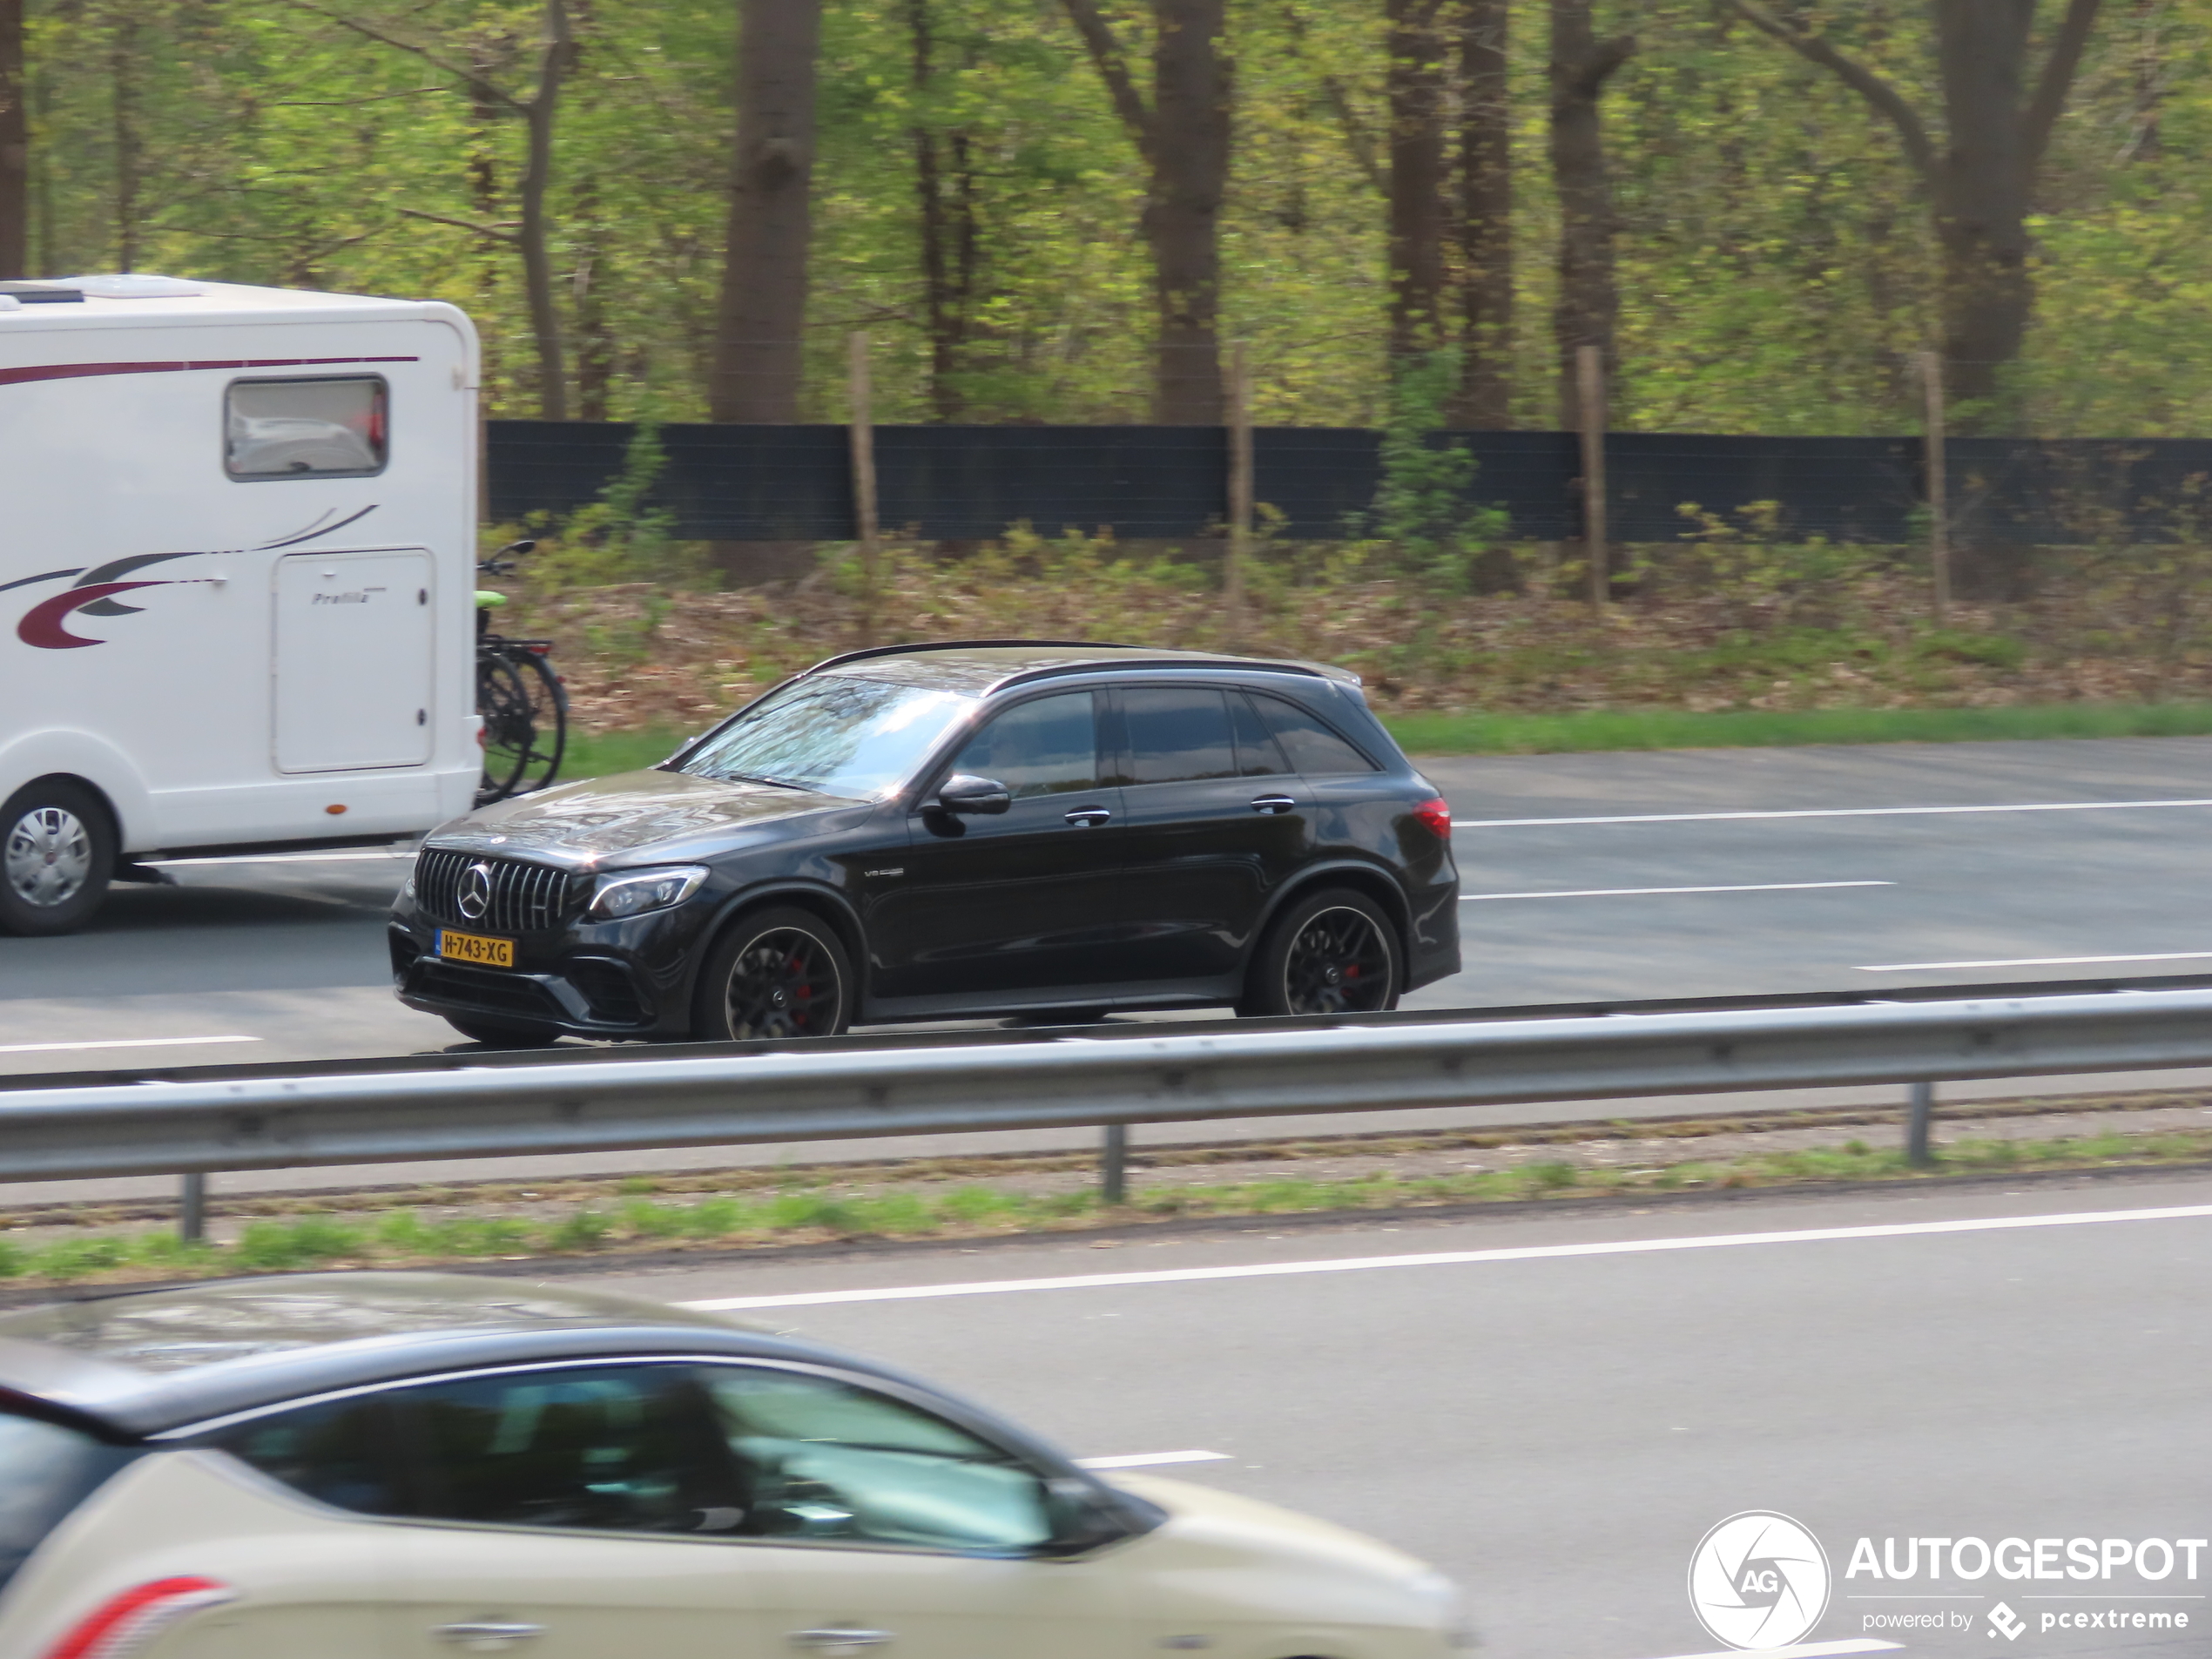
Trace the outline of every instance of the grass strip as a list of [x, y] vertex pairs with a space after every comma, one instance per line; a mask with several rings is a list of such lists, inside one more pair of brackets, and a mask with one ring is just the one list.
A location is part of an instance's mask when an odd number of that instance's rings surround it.
[[[2078, 704], [1955, 709], [1946, 708], [1693, 711], [1667, 709], [1597, 710], [1556, 713], [1433, 712], [1383, 716], [1384, 723], [1407, 752], [1419, 755], [1527, 754], [1802, 745], [2212, 735], [2212, 704], [2176, 703], [2151, 705]], [[566, 780], [650, 767], [668, 756], [689, 733], [653, 730], [571, 733], [561, 774]]]
[[848, 1194], [820, 1190], [718, 1194], [675, 1204], [644, 1197], [580, 1204], [555, 1217], [428, 1214], [401, 1208], [372, 1217], [327, 1212], [249, 1221], [232, 1243], [183, 1243], [170, 1229], [111, 1232], [29, 1245], [0, 1238], [0, 1278], [58, 1285], [210, 1277], [337, 1267], [393, 1267], [695, 1246], [727, 1249], [872, 1238], [914, 1239], [1067, 1231], [1188, 1217], [1257, 1217], [1849, 1182], [1924, 1179], [1931, 1176], [2161, 1165], [2212, 1160], [2212, 1130], [2134, 1136], [2113, 1132], [2052, 1140], [1965, 1139], [1945, 1147], [1931, 1169], [1913, 1169], [1900, 1151], [1852, 1140], [1837, 1147], [1777, 1151], [1630, 1170], [1583, 1167], [1557, 1159], [1505, 1170], [1406, 1177], [1383, 1173], [1337, 1181], [1283, 1176], [1233, 1184], [1162, 1185], [1108, 1207], [1092, 1190], [1037, 1196], [978, 1184], [938, 1190]]
[[1409, 753], [1431, 755], [1546, 753], [1758, 746], [2212, 735], [2212, 704], [2181, 703], [2141, 705], [2086, 704], [1981, 708], [1831, 709], [1785, 711], [1596, 710], [1553, 714], [1463, 712], [1385, 716], [1385, 723]]

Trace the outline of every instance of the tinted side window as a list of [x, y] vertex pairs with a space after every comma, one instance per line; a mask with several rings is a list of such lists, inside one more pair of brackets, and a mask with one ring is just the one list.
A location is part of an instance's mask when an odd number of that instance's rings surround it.
[[424, 1475], [423, 1514], [456, 1521], [613, 1532], [727, 1534], [743, 1524], [747, 1507], [730, 1455], [690, 1367], [671, 1365], [592, 1367], [511, 1373], [395, 1391]]
[[0, 1587], [3, 1587], [41, 1541], [105, 1480], [138, 1454], [133, 1448], [111, 1447], [76, 1430], [24, 1417], [0, 1414]]
[[1254, 694], [1254, 700], [1270, 728], [1280, 741], [1293, 768], [1305, 774], [1363, 773], [1378, 771], [1376, 765], [1310, 713], [1282, 699], [1263, 694]]
[[1220, 691], [1203, 688], [1158, 687], [1127, 690], [1122, 695], [1132, 782], [1140, 785], [1238, 776], [1238, 762], [1224, 698]]
[[1234, 728], [1239, 774], [1244, 776], [1264, 776], [1287, 773], [1296, 769], [1286, 764], [1281, 748], [1260, 720], [1248, 697], [1241, 693], [1231, 693], [1228, 698]]
[[927, 1412], [887, 1396], [821, 1377], [740, 1366], [717, 1366], [701, 1369], [732, 1447], [745, 1467], [757, 1506], [752, 1529], [795, 1540], [840, 1540], [1001, 1553], [1035, 1548], [1053, 1538], [1052, 1502], [1042, 1478], [1004, 1451]]
[[1096, 720], [1093, 694], [1087, 691], [1053, 695], [1022, 704], [995, 717], [962, 750], [949, 770], [995, 779], [1006, 785], [1015, 799], [1094, 788], [1098, 783]]
[[221, 1435], [215, 1443], [256, 1469], [311, 1498], [338, 1507], [371, 1514], [393, 1515], [411, 1513], [395, 1446], [390, 1406], [382, 1395], [328, 1402], [254, 1420]]

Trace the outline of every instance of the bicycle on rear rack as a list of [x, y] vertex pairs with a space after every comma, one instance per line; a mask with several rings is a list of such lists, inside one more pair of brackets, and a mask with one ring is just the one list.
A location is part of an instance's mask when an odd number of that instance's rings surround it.
[[[567, 699], [563, 680], [548, 660], [552, 641], [508, 637], [490, 632], [491, 611], [508, 604], [506, 595], [492, 590], [477, 591], [476, 698], [482, 722], [483, 772], [475, 801], [478, 806], [547, 787], [555, 780], [566, 746]], [[512, 573], [516, 559], [534, 550], [534, 541], [514, 542], [476, 566], [481, 574], [496, 577]]]

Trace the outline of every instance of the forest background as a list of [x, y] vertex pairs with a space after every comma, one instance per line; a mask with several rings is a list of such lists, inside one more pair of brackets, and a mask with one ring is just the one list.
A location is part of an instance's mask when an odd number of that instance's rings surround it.
[[[1575, 347], [1600, 347], [1615, 429], [1802, 434], [1916, 432], [1923, 352], [1942, 361], [1960, 429], [2048, 435], [2199, 436], [2212, 424], [2212, 0], [1858, 0], [1832, 5], [1722, 0], [0, 0], [0, 277], [121, 269], [439, 298], [467, 308], [484, 335], [488, 414], [635, 421], [842, 420], [848, 335], [870, 335], [877, 421], [1217, 423], [1230, 342], [1244, 342], [1260, 424], [1571, 426]], [[2115, 548], [1935, 626], [1896, 550], [1805, 549], [1741, 502], [1685, 510], [1685, 556], [1634, 563], [1612, 618], [1571, 616], [1572, 568], [1475, 515], [1431, 523], [1420, 504], [1326, 551], [1286, 549], [1254, 597], [1249, 643], [1357, 661], [1415, 702], [1562, 709], [1653, 700], [1696, 707], [2201, 696], [2212, 572], [2169, 550], [2150, 581]], [[600, 513], [543, 563], [541, 615], [605, 668], [607, 723], [696, 719], [837, 635], [852, 577], [830, 549], [812, 601], [727, 595], [675, 610], [745, 613], [694, 645], [658, 651], [671, 589], [706, 585], [711, 568], [631, 516]], [[917, 634], [968, 610], [1003, 622], [1145, 623], [1163, 642], [1202, 642], [1217, 624], [1199, 566], [1126, 560], [1083, 537], [1019, 540], [948, 568], [940, 549], [904, 549], [890, 578]], [[666, 671], [696, 708], [613, 697]]]

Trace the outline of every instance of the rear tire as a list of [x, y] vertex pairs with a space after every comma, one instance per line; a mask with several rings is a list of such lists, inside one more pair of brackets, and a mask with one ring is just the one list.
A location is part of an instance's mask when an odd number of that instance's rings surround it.
[[454, 1029], [470, 1041], [501, 1049], [523, 1049], [549, 1046], [558, 1041], [561, 1033], [549, 1027], [523, 1024], [509, 1024], [496, 1021], [447, 1015], [447, 1022]]
[[833, 927], [808, 910], [777, 906], [743, 915], [727, 929], [707, 959], [696, 994], [693, 1035], [699, 1041], [751, 1041], [839, 1035], [851, 1024], [856, 1001], [855, 978], [848, 955]]
[[106, 894], [117, 861], [117, 836], [105, 806], [90, 789], [64, 779], [37, 781], [15, 792], [0, 809], [0, 931], [19, 935], [53, 935], [74, 931], [86, 922]]
[[1294, 901], [1270, 925], [1249, 968], [1244, 998], [1236, 1007], [1239, 1016], [1319, 1015], [1385, 1011], [1395, 1008], [1404, 983], [1403, 954], [1395, 927], [1376, 902], [1352, 889], [1329, 889]]

